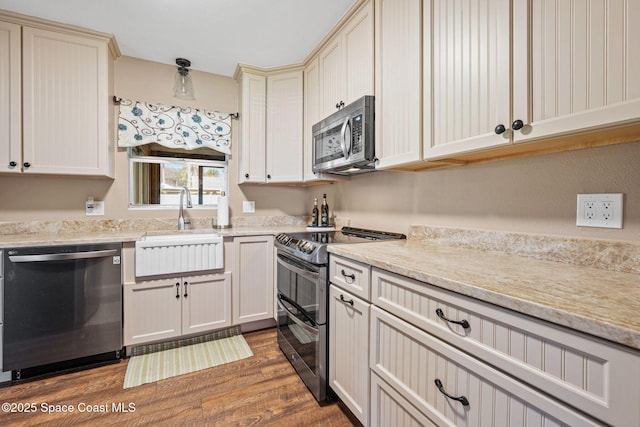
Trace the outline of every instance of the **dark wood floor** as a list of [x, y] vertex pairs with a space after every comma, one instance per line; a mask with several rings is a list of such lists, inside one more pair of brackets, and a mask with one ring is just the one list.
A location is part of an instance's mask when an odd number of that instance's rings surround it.
[[[78, 372], [31, 381], [0, 389], [0, 403], [30, 404], [37, 411], [30, 413], [6, 413], [4, 405], [0, 417], [0, 425], [93, 425], [144, 425], [251, 426], [351, 426], [356, 424], [339, 403], [319, 406], [276, 345], [275, 329], [244, 334], [255, 356], [246, 359], [201, 371], [125, 390], [122, 386], [127, 366], [127, 361]], [[42, 408], [50, 405], [74, 405], [74, 413], [43, 413]], [[108, 408], [109, 412], [79, 412], [83, 405], [99, 409]], [[131, 403], [136, 408], [128, 412], [113, 412], [113, 404], [128, 408]]]

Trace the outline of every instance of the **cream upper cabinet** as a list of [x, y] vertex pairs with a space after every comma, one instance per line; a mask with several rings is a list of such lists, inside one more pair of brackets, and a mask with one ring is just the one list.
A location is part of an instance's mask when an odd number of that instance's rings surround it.
[[[515, 142], [524, 141], [626, 123], [640, 119], [640, 52], [636, 46], [640, 40], [640, 3], [636, 0], [612, 0], [592, 2], [577, 0], [554, 1], [550, 0], [514, 0], [514, 28], [513, 79], [514, 85], [513, 120], [521, 120], [525, 126], [514, 134]], [[531, 14], [527, 20], [527, 9]]]
[[462, 2], [451, 2], [447, 0], [431, 0], [425, 3], [423, 19], [424, 87], [424, 158], [429, 159], [511, 143], [510, 78], [511, 51], [510, 46], [511, 0], [494, 0]]
[[376, 118], [375, 122], [376, 156], [379, 160], [375, 167], [382, 169], [422, 161], [421, 136], [422, 110], [421, 86], [422, 78], [421, 45], [421, 13], [423, 1], [419, 0], [375, 0], [375, 42], [376, 50], [375, 101]]
[[[113, 93], [113, 61], [119, 54], [112, 37], [100, 33], [76, 31], [66, 28], [62, 30], [35, 22], [32, 26], [20, 24], [20, 15], [2, 15], [0, 17], [12, 23], [0, 22], [0, 38], [2, 63], [0, 67], [2, 124], [3, 132], [7, 138], [3, 138], [0, 171], [45, 174], [114, 177], [115, 144], [113, 122], [113, 104], [110, 97]], [[21, 50], [16, 52], [17, 45]]]
[[22, 108], [21, 103], [21, 29], [19, 25], [0, 21], [0, 142], [0, 171], [7, 172], [20, 172], [22, 163], [21, 144], [22, 140], [21, 117]]
[[320, 110], [319, 66], [319, 59], [316, 57], [305, 67], [303, 76], [304, 90], [304, 105], [303, 150], [303, 159], [304, 181], [313, 181], [318, 179], [312, 170], [313, 154], [313, 136], [312, 129], [313, 125], [321, 119]]
[[236, 77], [239, 81], [240, 132], [238, 149], [239, 157], [239, 183], [254, 182], [265, 182], [266, 174], [266, 77], [263, 73], [252, 72], [239, 67]]
[[342, 105], [346, 105], [365, 95], [372, 95], [374, 90], [374, 63], [373, 0], [364, 3], [345, 23], [322, 49], [318, 55], [320, 102], [320, 119], [324, 118], [337, 110]]
[[612, 0], [599, 2], [539, 0], [496, 0], [461, 2], [430, 0], [423, 9], [424, 43], [424, 160], [434, 160], [515, 143], [546, 139], [638, 121], [640, 111], [640, 53], [632, 47], [640, 37], [640, 28], [635, 24], [640, 18], [640, 4], [634, 0]]
[[303, 70], [296, 70], [267, 76], [267, 116], [266, 139], [267, 182], [302, 182], [303, 176]]
[[239, 183], [262, 183], [303, 182], [303, 72], [298, 66], [291, 69], [276, 71], [267, 71], [253, 67], [239, 66], [235, 78], [239, 80], [240, 96], [240, 119], [239, 158]]

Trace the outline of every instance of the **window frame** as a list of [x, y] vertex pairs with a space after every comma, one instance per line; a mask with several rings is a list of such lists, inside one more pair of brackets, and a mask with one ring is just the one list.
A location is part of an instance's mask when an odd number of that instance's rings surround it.
[[[225, 176], [225, 184], [222, 190], [225, 194], [229, 195], [229, 155], [225, 154], [223, 160], [210, 160], [194, 158], [182, 157], [144, 156], [133, 154], [132, 148], [128, 148], [128, 178], [129, 182], [128, 189], [128, 209], [133, 210], [175, 210], [179, 205], [143, 204], [134, 204], [134, 168], [136, 163], [148, 163], [159, 164], [182, 163], [186, 165], [192, 165], [222, 168]], [[194, 209], [208, 209], [217, 208], [217, 197], [216, 203], [199, 205], [196, 203], [192, 204]], [[217, 154], [222, 155], [222, 153]]]

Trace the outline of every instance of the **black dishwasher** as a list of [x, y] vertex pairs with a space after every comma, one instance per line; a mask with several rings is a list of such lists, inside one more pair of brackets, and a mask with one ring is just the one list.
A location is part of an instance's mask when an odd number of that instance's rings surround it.
[[122, 323], [121, 244], [97, 244], [15, 248], [4, 250], [4, 289], [3, 362], [2, 371], [13, 371], [13, 380], [19, 380], [31, 376], [120, 358], [122, 347]]

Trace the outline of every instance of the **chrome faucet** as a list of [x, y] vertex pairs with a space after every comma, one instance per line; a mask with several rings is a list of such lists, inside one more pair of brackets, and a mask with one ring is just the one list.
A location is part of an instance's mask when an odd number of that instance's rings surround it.
[[184, 230], [185, 226], [185, 223], [189, 223], [189, 220], [185, 221], [183, 214], [183, 195], [186, 194], [187, 198], [187, 208], [192, 208], [192, 204], [190, 192], [187, 187], [183, 187], [180, 191], [179, 202], [179, 209], [178, 226], [178, 230]]

